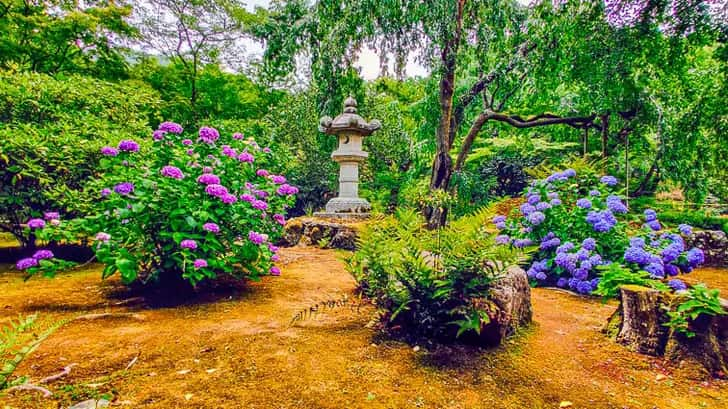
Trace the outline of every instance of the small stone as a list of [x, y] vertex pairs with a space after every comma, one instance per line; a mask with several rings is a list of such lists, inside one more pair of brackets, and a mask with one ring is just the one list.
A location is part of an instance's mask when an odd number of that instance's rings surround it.
[[413, 351], [416, 352], [420, 351], [420, 347], [419, 346], [415, 346], [414, 348], [413, 346]]
[[559, 405], [559, 408], [569, 408], [573, 406], [573, 402], [567, 401], [561, 401]]
[[187, 369], [183, 369], [185, 370], [181, 370], [176, 373], [180, 375], [185, 375], [191, 372], [191, 370]]
[[184, 395], [185, 400], [189, 401], [193, 396], [192, 392]]
[[655, 379], [657, 380], [655, 381], [661, 381], [667, 379], [667, 376], [663, 374], [658, 374]]
[[110, 403], [108, 400], [104, 399], [96, 400], [94, 399], [90, 399], [85, 401], [80, 402], [68, 408], [69, 409], [92, 409], [109, 407]]

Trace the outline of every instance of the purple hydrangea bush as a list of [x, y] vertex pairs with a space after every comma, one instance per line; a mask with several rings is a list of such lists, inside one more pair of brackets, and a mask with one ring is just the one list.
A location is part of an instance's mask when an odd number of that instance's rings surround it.
[[619, 182], [614, 176], [577, 175], [573, 168], [552, 174], [545, 179], [535, 181], [524, 191], [526, 201], [509, 216], [500, 215], [491, 220], [499, 232], [495, 243], [522, 248], [531, 247], [536, 251], [533, 260], [526, 273], [535, 285], [552, 285], [570, 289], [581, 294], [590, 294], [598, 288], [604, 266], [616, 263], [637, 272], [648, 273], [650, 278], [657, 280], [673, 280], [669, 287], [676, 288], [681, 287], [674, 277], [681, 273], [687, 273], [703, 262], [702, 251], [696, 248], [686, 249], [684, 237], [693, 233], [689, 225], [681, 225], [674, 231], [665, 230], [653, 210], [645, 211], [643, 228], [636, 230], [630, 227], [631, 216], [623, 199], [617, 190]]
[[[203, 127], [194, 135], [184, 131], [180, 125], [165, 121], [150, 137], [152, 143], [148, 151], [134, 140], [124, 140], [116, 147], [106, 147], [101, 150], [106, 155], [100, 164], [102, 175], [86, 188], [98, 193], [98, 200], [94, 202], [88, 216], [55, 226], [32, 221], [31, 226], [42, 239], [51, 240], [59, 234], [73, 231], [77, 234], [94, 239], [94, 249], [97, 259], [106, 265], [103, 274], [106, 278], [118, 272], [124, 283], [175, 280], [183, 279], [193, 285], [222, 274], [255, 279], [263, 275], [279, 275], [281, 270], [274, 266], [277, 249], [272, 243], [281, 235], [286, 210], [293, 202], [298, 189], [285, 183], [285, 178], [272, 172], [279, 166], [275, 154], [251, 140], [222, 135], [215, 128]], [[29, 260], [17, 266], [32, 273], [41, 270]]]

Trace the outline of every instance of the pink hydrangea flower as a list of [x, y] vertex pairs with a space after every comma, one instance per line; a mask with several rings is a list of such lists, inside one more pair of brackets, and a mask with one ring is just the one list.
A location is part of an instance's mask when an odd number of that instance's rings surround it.
[[203, 229], [206, 231], [214, 233], [219, 233], [220, 231], [220, 227], [215, 223], [210, 222], [208, 223], [203, 224]]
[[167, 132], [163, 130], [157, 130], [153, 132], [153, 139], [157, 141], [160, 141], [164, 139]]
[[164, 122], [159, 125], [159, 130], [171, 133], [178, 134], [182, 134], [183, 130], [182, 126], [176, 123], [172, 122]]
[[236, 202], [237, 202], [238, 199], [236, 195], [231, 194], [227, 193], [229, 194], [225, 194], [220, 197], [223, 203], [228, 204], [232, 204]]
[[281, 225], [285, 225], [286, 224], [285, 217], [281, 214], [275, 214], [272, 216], [275, 221]]
[[281, 275], [281, 271], [278, 267], [274, 266], [270, 268], [270, 274], [273, 276], [279, 276]]
[[286, 182], [286, 178], [284, 176], [280, 175], [274, 175], [270, 177], [274, 184], [283, 184]]
[[45, 212], [44, 214], [44, 218], [45, 220], [49, 220], [60, 219], [60, 216], [58, 212]]
[[264, 177], [265, 177], [269, 176], [269, 172], [267, 170], [263, 169], [258, 169], [256, 172], [257, 176]]
[[45, 221], [42, 219], [36, 218], [32, 218], [34, 219], [30, 219], [27, 223], [28, 227], [32, 229], [41, 229], [45, 227]]
[[117, 156], [119, 152], [116, 148], [108, 146], [103, 146], [100, 151], [103, 155], [108, 156]]
[[247, 152], [242, 152], [237, 158], [239, 161], [249, 163], [253, 163], [254, 161], [254, 156], [251, 154]]
[[197, 181], [200, 183], [208, 185], [212, 185], [214, 184], [219, 185], [220, 181], [219, 177], [213, 174], [209, 173], [203, 173], [202, 175], [198, 177]]
[[123, 140], [119, 142], [118, 147], [119, 150], [129, 152], [138, 152], [139, 150], [139, 144], [136, 142], [132, 140]]
[[265, 201], [259, 200], [254, 200], [252, 203], [252, 207], [259, 210], [266, 210], [268, 209], [268, 205]]
[[199, 134], [200, 140], [206, 143], [212, 143], [216, 141], [219, 137], [219, 132], [215, 128], [207, 127], [200, 127]]
[[183, 248], [190, 249], [192, 250], [197, 249], [197, 243], [195, 240], [189, 239], [185, 239], [180, 242], [180, 247]]
[[222, 198], [224, 195], [228, 194], [228, 192], [227, 188], [219, 184], [208, 184], [205, 190], [209, 195]]
[[244, 137], [245, 136], [241, 133], [235, 133], [232, 135], [233, 139], [238, 140], [242, 140]]
[[190, 139], [184, 139], [183, 141], [182, 139], [182, 144], [186, 146], [189, 146], [193, 144], [193, 141]]
[[164, 166], [160, 171], [161, 175], [172, 178], [177, 179], [183, 179], [184, 175], [180, 169], [176, 167], [172, 166]]
[[111, 239], [111, 235], [107, 233], [103, 232], [100, 232], [95, 235], [95, 239], [98, 241], [103, 242], [107, 242]]
[[265, 237], [261, 234], [254, 231], [249, 231], [248, 238], [251, 242], [257, 245], [261, 244], [265, 241]]
[[208, 264], [206, 260], [202, 259], [196, 259], [194, 262], [194, 268], [197, 269], [208, 267]]

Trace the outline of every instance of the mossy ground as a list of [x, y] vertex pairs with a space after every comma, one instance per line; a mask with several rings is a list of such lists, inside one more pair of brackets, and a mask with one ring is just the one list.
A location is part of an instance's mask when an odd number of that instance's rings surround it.
[[[100, 281], [100, 265], [90, 266], [52, 279], [34, 278], [27, 282], [7, 265], [0, 267], [0, 324], [15, 316], [37, 312], [49, 320], [90, 313], [133, 312], [138, 315], [72, 322], [55, 333], [18, 368], [17, 374], [37, 379], [56, 373], [69, 363], [77, 363], [70, 375], [48, 386], [57, 396], [46, 400], [31, 392], [17, 392], [0, 397], [0, 406], [24, 408], [57, 408], [89, 397], [108, 396], [123, 408], [184, 408], [557, 408], [562, 401], [574, 402], [572, 408], [728, 408], [728, 386], [724, 381], [699, 379], [661, 359], [638, 355], [612, 343], [601, 331], [616, 305], [549, 289], [533, 289], [534, 325], [496, 350], [483, 350], [459, 346], [414, 350], [411, 345], [388, 340], [365, 326], [373, 316], [370, 306], [357, 311], [345, 308], [323, 313], [289, 327], [292, 316], [301, 309], [326, 299], [336, 299], [353, 290], [354, 283], [334, 251], [309, 248], [284, 249], [283, 275], [229, 290], [205, 293], [178, 305], [159, 305], [126, 290], [116, 279]], [[728, 292], [728, 271], [703, 269], [690, 276]], [[128, 370], [124, 370], [135, 357], [137, 362]]]

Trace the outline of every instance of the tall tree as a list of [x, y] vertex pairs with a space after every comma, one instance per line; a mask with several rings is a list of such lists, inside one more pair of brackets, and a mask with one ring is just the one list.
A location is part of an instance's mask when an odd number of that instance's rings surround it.
[[138, 4], [134, 14], [134, 22], [141, 33], [140, 44], [148, 53], [160, 55], [175, 61], [183, 67], [189, 83], [189, 97], [194, 116], [198, 114], [196, 108], [198, 100], [198, 82], [202, 66], [211, 63], [223, 63], [227, 68], [237, 69], [241, 67], [242, 46], [240, 41], [243, 37], [242, 27], [249, 15], [238, 1], [232, 0], [147, 0]]
[[[639, 75], [645, 55], [650, 55], [653, 63], [664, 63], [669, 55], [651, 54], [649, 40], [664, 37], [663, 31], [670, 31], [676, 38], [692, 32], [700, 32], [709, 22], [709, 1], [689, 0], [616, 0], [592, 2], [562, 0], [527, 6], [514, 0], [443, 0], [423, 2], [416, 0], [319, 0], [310, 5], [302, 0], [275, 2], [256, 34], [266, 41], [265, 59], [268, 72], [279, 74], [290, 71], [301, 54], [310, 56], [313, 80], [324, 90], [336, 89], [337, 76], [350, 68], [360, 47], [367, 44], [383, 54], [391, 52], [398, 56], [397, 61], [406, 61], [401, 56], [413, 52], [431, 69], [433, 81], [437, 81], [437, 117], [434, 131], [435, 150], [430, 181], [431, 190], [448, 190], [454, 169], [462, 165], [475, 139], [487, 123], [496, 122], [519, 128], [561, 125], [575, 128], [587, 138], [590, 128], [601, 135], [606, 155], [611, 134], [619, 141], [627, 138], [644, 102]], [[446, 220], [446, 209], [431, 207], [424, 210], [431, 228], [441, 226]], [[660, 41], [658, 46], [669, 45], [669, 41]]]
[[132, 12], [130, 7], [117, 4], [113, 1], [87, 1], [83, 2], [60, 0], [37, 1], [25, 0], [0, 0], [0, 68], [7, 68], [12, 65], [19, 69], [51, 74], [62, 72], [84, 73], [107, 78], [117, 78], [125, 75], [126, 64], [119, 48], [121, 39], [134, 35], [135, 31], [124, 19]]

